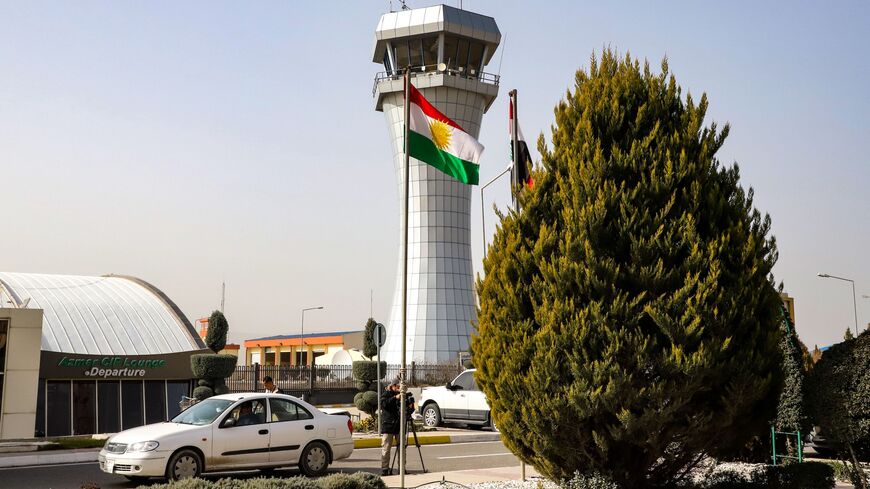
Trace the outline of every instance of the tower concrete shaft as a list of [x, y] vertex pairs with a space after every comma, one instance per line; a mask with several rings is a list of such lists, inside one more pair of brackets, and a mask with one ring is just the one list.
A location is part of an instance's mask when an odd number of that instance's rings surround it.
[[[411, 71], [411, 81], [432, 104], [474, 137], [478, 139], [483, 116], [498, 94], [498, 77], [483, 73], [483, 68], [492, 57], [500, 40], [500, 34], [493, 18], [441, 5], [434, 7], [385, 14], [381, 19], [376, 36], [374, 60], [384, 64], [386, 71], [377, 75], [374, 90], [376, 109], [384, 112], [389, 132], [400, 203], [400, 221], [404, 213], [404, 98], [402, 76], [406, 69]], [[476, 317], [470, 235], [472, 187], [458, 181], [423, 162], [411, 158], [408, 219], [408, 264], [407, 349], [409, 362], [437, 363], [457, 360], [461, 352], [467, 352]], [[403, 249], [404, 229], [400, 229], [396, 286], [382, 359], [389, 363], [400, 363], [401, 350]]]

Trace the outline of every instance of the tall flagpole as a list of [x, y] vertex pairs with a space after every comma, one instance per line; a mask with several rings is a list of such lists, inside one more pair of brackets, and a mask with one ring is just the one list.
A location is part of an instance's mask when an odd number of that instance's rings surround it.
[[406, 394], [407, 390], [406, 381], [407, 324], [407, 296], [408, 256], [409, 206], [409, 188], [410, 184], [409, 171], [409, 155], [410, 97], [410, 68], [406, 68], [405, 74], [404, 101], [404, 121], [405, 125], [404, 138], [404, 223], [403, 270], [402, 282], [403, 286], [402, 309], [401, 359], [400, 378], [400, 416], [399, 451], [399, 460], [400, 488], [405, 489], [405, 465], [406, 453], [405, 448], [407, 435], [406, 430]]
[[511, 128], [511, 133], [513, 164], [513, 170], [511, 174], [511, 195], [515, 210], [519, 213], [519, 202], [516, 196], [518, 185], [522, 185], [519, 181], [519, 171], [518, 138], [518, 121], [517, 98], [517, 90], [513, 89], [509, 93], [511, 104], [512, 113]]
[[[513, 89], [509, 93], [511, 104], [512, 117], [511, 124], [512, 149], [514, 166], [512, 174], [511, 191], [515, 211], [518, 215], [521, 208], [517, 194], [525, 183], [519, 181], [519, 164], [525, 165], [525, 161], [520, 163], [519, 157], [518, 128], [517, 90]], [[525, 462], [521, 460], [521, 465], [522, 481], [526, 480]]]

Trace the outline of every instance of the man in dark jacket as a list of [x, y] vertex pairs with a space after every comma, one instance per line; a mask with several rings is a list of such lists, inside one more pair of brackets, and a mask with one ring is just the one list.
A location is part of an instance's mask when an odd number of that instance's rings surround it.
[[400, 401], [401, 395], [399, 385], [393, 381], [383, 392], [380, 400], [382, 431], [382, 439], [381, 466], [383, 475], [390, 475], [391, 471], [390, 466], [390, 454], [392, 445], [395, 444], [399, 448], [400, 418]]

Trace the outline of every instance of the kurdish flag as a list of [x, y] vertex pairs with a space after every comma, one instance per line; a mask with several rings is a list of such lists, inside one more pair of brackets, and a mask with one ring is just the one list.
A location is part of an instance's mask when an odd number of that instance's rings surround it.
[[434, 167], [465, 184], [477, 185], [479, 181], [479, 160], [484, 148], [480, 143], [461, 128], [456, 122], [452, 121], [430, 104], [414, 86], [409, 83], [409, 129], [408, 133], [409, 143], [409, 155]]

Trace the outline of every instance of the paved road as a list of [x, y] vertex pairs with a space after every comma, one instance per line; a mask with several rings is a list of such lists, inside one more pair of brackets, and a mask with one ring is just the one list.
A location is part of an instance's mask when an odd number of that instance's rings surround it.
[[[83, 484], [90, 483], [102, 489], [115, 488], [135, 488], [137, 484], [129, 482], [122, 477], [101, 473], [96, 463], [58, 465], [0, 469], [0, 485], [3, 489], [34, 488], [59, 489], [80, 489]], [[424, 461], [429, 472], [438, 472], [456, 470], [514, 466], [519, 465], [519, 461], [507, 450], [501, 442], [478, 442], [442, 445], [427, 445], [421, 447]], [[367, 471], [380, 474], [380, 448], [356, 449], [351, 458], [338, 462], [331, 467], [331, 472], [344, 472]], [[420, 458], [413, 444], [408, 451], [408, 473], [418, 473], [421, 469]], [[260, 476], [257, 471], [248, 471], [208, 475], [209, 480], [224, 477], [247, 478]], [[275, 472], [275, 476], [286, 477], [300, 474], [295, 470], [280, 470]], [[153, 479], [152, 483], [165, 482], [159, 479]]]

